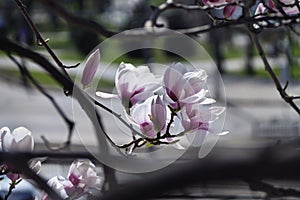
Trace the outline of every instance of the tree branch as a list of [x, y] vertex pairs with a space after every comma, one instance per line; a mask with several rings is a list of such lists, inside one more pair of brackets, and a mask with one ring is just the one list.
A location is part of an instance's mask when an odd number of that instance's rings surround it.
[[282, 87], [282, 86], [279, 80], [273, 70], [268, 61], [266, 57], [266, 55], [258, 39], [256, 34], [250, 31], [249, 32], [249, 33], [253, 42], [254, 43], [263, 62], [265, 67], [265, 70], [268, 72], [276, 87], [276, 88], [284, 101], [286, 101], [300, 116], [300, 110], [298, 106], [294, 103], [294, 97], [287, 94], [286, 89], [286, 87]]
[[52, 146], [47, 139], [43, 136], [42, 137], [43, 141], [44, 140], [46, 147], [52, 150], [61, 150], [68, 147], [69, 146], [71, 142], [71, 138], [73, 134], [74, 125], [75, 125], [73, 121], [69, 119], [59, 105], [51, 95], [36, 81], [26, 67], [21, 65], [12, 55], [6, 52], [7, 56], [19, 67], [20, 71], [22, 71], [26, 77], [28, 77], [31, 82], [38, 90], [40, 92], [47, 98], [49, 99], [52, 104], [68, 126], [68, 135], [67, 140], [65, 143], [58, 147], [52, 147]]
[[[0, 38], [0, 49], [5, 52], [11, 53], [13, 52], [21, 56], [32, 60], [49, 73], [51, 77], [59, 83], [63, 87], [68, 91], [72, 91], [73, 96], [79, 103], [93, 124], [95, 129], [96, 135], [99, 145], [99, 151], [103, 157], [108, 156], [109, 153], [108, 146], [106, 139], [110, 137], [105, 133], [100, 114], [96, 111], [94, 105], [87, 96], [78, 86], [74, 85], [73, 81], [64, 75], [47, 60], [44, 57], [37, 53], [23, 47], [11, 41], [6, 38]], [[111, 171], [111, 168], [104, 166], [108, 169], [105, 170]], [[111, 140], [108, 141], [111, 142]], [[114, 180], [111, 181], [114, 182]]]
[[64, 19], [69, 23], [79, 26], [97, 33], [106, 37], [110, 37], [117, 33], [117, 32], [110, 31], [105, 29], [103, 26], [96, 22], [91, 20], [82, 18], [74, 15], [69, 12], [58, 3], [56, 2], [58, 1], [50, 0], [41, 0], [42, 4], [43, 4], [49, 8], [53, 12], [57, 14]]
[[273, 198], [288, 197], [296, 197], [300, 198], [300, 191], [290, 188], [285, 188], [275, 187], [272, 185], [268, 183], [262, 182], [264, 181], [252, 180], [247, 180], [246, 182], [248, 183], [251, 190], [256, 191], [265, 192], [267, 196], [265, 197], [269, 198]]
[[[15, 0], [16, 3], [21, 12], [31, 28], [36, 37], [37, 41], [38, 44], [44, 46], [47, 51], [53, 59], [57, 65], [61, 68], [62, 72], [69, 78], [70, 78], [68, 74], [65, 69], [66, 68], [67, 68], [58, 58], [51, 48], [48, 46], [47, 41], [45, 41], [39, 32], [37, 28], [31, 19], [28, 12], [26, 11], [25, 6], [21, 1], [22, 0]], [[74, 65], [76, 66], [71, 66], [74, 67], [75, 67], [79, 65], [79, 64]]]

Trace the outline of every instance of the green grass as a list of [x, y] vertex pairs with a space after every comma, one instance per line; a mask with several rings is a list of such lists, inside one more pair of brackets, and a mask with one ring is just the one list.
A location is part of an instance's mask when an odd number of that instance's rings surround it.
[[[53, 79], [48, 73], [37, 71], [32, 71], [31, 74], [38, 83], [44, 86], [48, 86], [57, 87], [61, 88], [60, 84]], [[21, 78], [20, 72], [16, 69], [2, 69], [1, 68], [0, 73], [14, 80], [17, 80]], [[114, 87], [114, 83], [109, 80], [102, 79], [98, 84], [98, 86], [96, 87], [103, 88], [112, 88]], [[75, 75], [70, 75], [73, 80], [75, 80]]]
[[[269, 78], [270, 76], [268, 72], [262, 67], [258, 69], [255, 69], [254, 72], [254, 76], [258, 77]], [[291, 78], [296, 79], [300, 79], [300, 65], [298, 66], [293, 66], [290, 72]], [[226, 73], [233, 75], [239, 76], [243, 76], [247, 75], [247, 73], [246, 69], [243, 68], [243, 69], [235, 71], [229, 71]], [[273, 66], [273, 70], [278, 78], [279, 76], [280, 78], [280, 68], [275, 66], [274, 68]]]

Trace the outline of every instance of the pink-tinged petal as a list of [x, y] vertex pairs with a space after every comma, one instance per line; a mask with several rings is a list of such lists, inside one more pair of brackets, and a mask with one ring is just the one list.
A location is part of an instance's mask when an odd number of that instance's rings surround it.
[[268, 0], [267, 3], [268, 7], [272, 9], [276, 9], [276, 7], [273, 1], [272, 0]]
[[12, 173], [10, 172], [5, 175], [11, 180], [14, 181], [16, 181], [21, 178], [21, 175], [18, 173]]
[[150, 103], [148, 99], [147, 101], [141, 104], [137, 105], [133, 108], [131, 112], [131, 116], [134, 122], [140, 125], [141, 124], [145, 122], [150, 122], [149, 116], [148, 116], [150, 113]]
[[83, 73], [82, 76], [81, 82], [84, 88], [88, 87], [91, 83], [94, 77], [97, 70], [98, 66], [100, 62], [100, 53], [99, 49], [97, 49], [89, 56], [84, 67]]
[[[69, 170], [68, 177], [69, 180], [75, 188], [82, 189], [83, 192], [88, 192], [88, 190], [92, 188], [96, 189], [100, 189], [101, 187], [100, 186], [102, 178], [97, 175], [96, 168], [94, 164], [90, 161], [87, 159], [82, 159], [78, 160], [75, 160], [71, 165]], [[83, 195], [80, 193], [78, 193], [78, 195]], [[72, 189], [71, 187], [70, 190]]]
[[154, 99], [153, 99], [151, 107], [151, 120], [153, 124], [156, 131], [160, 131], [165, 127], [166, 123], [167, 114], [166, 107], [161, 100], [159, 96], [158, 96], [154, 102]]
[[182, 86], [180, 83], [182, 82], [183, 76], [187, 71], [187, 69], [180, 63], [175, 63], [177, 64], [172, 64], [172, 65], [168, 67], [164, 74], [163, 81], [164, 81], [164, 85], [170, 98], [175, 101], [179, 98], [180, 94], [177, 93], [180, 92]]
[[265, 13], [267, 9], [263, 3], [259, 3], [256, 9], [255, 14], [255, 15], [259, 15]]
[[225, 6], [224, 11], [223, 9], [223, 13], [224, 17], [228, 19], [231, 18], [231, 17], [234, 13], [238, 7], [239, 6]]

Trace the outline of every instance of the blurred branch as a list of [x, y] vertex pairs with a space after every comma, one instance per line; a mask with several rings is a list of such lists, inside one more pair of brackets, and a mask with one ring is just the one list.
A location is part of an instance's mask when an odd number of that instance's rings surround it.
[[[104, 195], [103, 199], [147, 199], [151, 197], [163, 197], [166, 193], [175, 189], [186, 187], [192, 184], [198, 183], [209, 183], [215, 181], [225, 181], [246, 180], [252, 190], [266, 192], [271, 197], [285, 197], [290, 196], [295, 197], [299, 197], [299, 191], [294, 189], [274, 187], [273, 185], [260, 181], [254, 181], [255, 179], [270, 178], [274, 180], [279, 179], [285, 179], [300, 180], [300, 153], [295, 149], [298, 145], [294, 144], [284, 144], [282, 145], [277, 145], [271, 148], [259, 149], [252, 149], [234, 150], [226, 149], [226, 156], [224, 156], [224, 149], [215, 148], [211, 154], [205, 158], [193, 161], [180, 162], [176, 162], [172, 165], [164, 169], [149, 174], [145, 174], [143, 178], [122, 186]], [[46, 157], [58, 159], [77, 158], [92, 158], [89, 153], [81, 152], [68, 152], [64, 153], [52, 152], [15, 153], [5, 152], [0, 152], [0, 161], [8, 161], [21, 167], [20, 162], [25, 163], [32, 158], [41, 157]], [[111, 159], [117, 159], [117, 157]]]
[[37, 183], [38, 187], [46, 192], [48, 192], [47, 193], [51, 199], [59, 200], [63, 200], [63, 198], [54, 191], [47, 183], [47, 181], [37, 174], [33, 170], [29, 168], [27, 164], [29, 160], [29, 159], [20, 153], [21, 156], [12, 156], [12, 154], [10, 153], [6, 153], [0, 152], [1, 156], [0, 156], [2, 163], [3, 161], [11, 165], [18, 171], [22, 172], [23, 175], [31, 179]]
[[287, 84], [283, 88], [279, 80], [273, 70], [268, 61], [265, 53], [258, 39], [256, 34], [250, 31], [249, 31], [251, 38], [256, 47], [261, 58], [264, 64], [265, 68], [266, 71], [268, 72], [276, 87], [276, 88], [284, 101], [285, 100], [300, 116], [300, 110], [299, 108], [294, 101], [296, 98], [287, 94], [286, 90], [287, 88]]
[[[288, 146], [277, 146], [270, 149], [245, 151], [239, 150], [232, 152], [228, 149], [226, 149], [226, 156], [224, 156], [224, 149], [215, 150], [208, 156], [202, 159], [182, 164], [179, 162], [171, 167], [152, 173], [140, 180], [129, 183], [121, 188], [105, 195], [103, 200], [124, 199], [147, 199], [153, 197], [159, 197], [160, 195], [170, 191], [185, 187], [197, 183], [205, 183], [215, 181], [229, 181], [242, 180], [256, 178], [264, 178], [281, 179], [292, 178], [292, 180], [299, 180], [300, 176], [300, 171], [298, 170], [300, 166], [300, 153], [293, 148], [289, 148]], [[290, 193], [291, 196], [296, 196], [294, 193]]]
[[[194, 35], [211, 31], [211, 30], [221, 28], [240, 25], [246, 24], [250, 26], [254, 24], [258, 25], [261, 28], [276, 28], [283, 25], [287, 25], [298, 24], [300, 19], [300, 13], [295, 15], [280, 15], [277, 13], [271, 13], [267, 15], [260, 14], [262, 15], [246, 16], [240, 17], [234, 20], [223, 19], [219, 19], [217, 23], [212, 24], [208, 24], [201, 26], [191, 28], [183, 29], [177, 29], [176, 31], [189, 35]], [[153, 11], [149, 19], [145, 24], [147, 27], [156, 26], [161, 27], [161, 25], [157, 24], [157, 20], [160, 15], [164, 12], [170, 9], [181, 9], [189, 11], [194, 10], [199, 10], [208, 11], [212, 9], [217, 8], [228, 5], [238, 5], [244, 8], [244, 4], [242, 2], [238, 1], [231, 3], [227, 3], [216, 6], [212, 6], [186, 5], [178, 3], [174, 3], [173, 1], [167, 1], [156, 7], [153, 7]], [[130, 35], [130, 30], [127, 34]], [[146, 34], [141, 32], [140, 34]], [[148, 32], [149, 34], [149, 30], [147, 28]]]
[[285, 188], [275, 187], [272, 185], [268, 183], [266, 183], [262, 181], [252, 180], [247, 180], [249, 181], [245, 181], [249, 184], [250, 189], [254, 191], [265, 192], [267, 196], [266, 195], [266, 199], [270, 198], [289, 197], [296, 197], [300, 198], [300, 191], [290, 188]]
[[[10, 53], [15, 53], [22, 57], [30, 59], [41, 67], [49, 73], [51, 77], [55, 80], [68, 91], [73, 91], [72, 96], [77, 100], [84, 111], [90, 119], [93, 124], [95, 129], [96, 135], [99, 145], [99, 152], [101, 152], [101, 156], [106, 156], [109, 154], [108, 147], [109, 147], [107, 143], [106, 138], [111, 138], [105, 133], [100, 114], [96, 111], [94, 105], [87, 96], [79, 87], [74, 84], [72, 80], [68, 78], [63, 74], [56, 68], [46, 59], [41, 55], [37, 53], [23, 47], [13, 42], [6, 38], [0, 38], [0, 49], [5, 52]], [[109, 171], [111, 173], [112, 169], [108, 167], [104, 166], [104, 169]], [[111, 182], [115, 182], [115, 180], [111, 178]], [[111, 142], [111, 140], [108, 141]]]
[[68, 127], [68, 137], [66, 142], [60, 146], [58, 147], [52, 147], [48, 140], [43, 136], [42, 137], [47, 147], [48, 148], [52, 150], [60, 150], [65, 148], [69, 146], [71, 142], [71, 138], [73, 134], [74, 124], [74, 122], [68, 118], [64, 112], [60, 107], [53, 97], [36, 81], [26, 67], [22, 65], [10, 54], [6, 52], [8, 57], [18, 66], [20, 70], [31, 82], [45, 97], [49, 99], [52, 104], [66, 123]]
[[110, 31], [108, 30], [98, 23], [94, 21], [76, 16], [73, 14], [72, 14], [58, 3], [57, 1], [51, 0], [41, 0], [40, 2], [49, 8], [53, 12], [57, 14], [64, 19], [69, 23], [82, 27], [97, 33], [106, 37], [110, 37], [117, 33], [117, 32]]
[[290, 197], [296, 197], [300, 198], [300, 191], [290, 188], [285, 188], [275, 187], [272, 185], [268, 183], [262, 182], [264, 181], [250, 180], [245, 181], [248, 183], [251, 190], [256, 191], [265, 192], [266, 194], [266, 199], [271, 198]]
[[240, 5], [240, 6], [244, 5], [242, 1], [236, 1], [228, 3], [228, 2], [217, 4], [219, 5], [212, 6], [206, 5], [202, 6], [198, 5], [187, 5], [179, 3], [176, 3], [172, 0], [170, 2], [170, 0], [163, 3], [161, 4], [157, 7], [152, 6], [153, 12], [148, 21], [149, 22], [150, 22], [149, 26], [156, 26], [160, 27], [162, 25], [157, 24], [157, 20], [158, 18], [164, 11], [172, 9], [180, 9], [188, 11], [198, 10], [203, 11], [207, 11], [211, 10], [215, 8], [221, 8], [225, 6], [234, 5]]
[[[43, 39], [37, 28], [31, 19], [28, 12], [26, 11], [25, 6], [22, 2], [21, 0], [15, 0], [16, 3], [21, 12], [31, 28], [35, 35], [37, 40], [37, 44], [40, 45], [44, 46], [47, 51], [53, 59], [57, 65], [61, 68], [62, 72], [69, 78], [70, 78], [68, 74], [65, 69], [70, 67], [65, 66], [58, 58], [52, 49], [48, 46], [47, 41]], [[79, 65], [79, 64], [74, 65], [76, 66], [71, 66], [74, 67], [75, 67]]]

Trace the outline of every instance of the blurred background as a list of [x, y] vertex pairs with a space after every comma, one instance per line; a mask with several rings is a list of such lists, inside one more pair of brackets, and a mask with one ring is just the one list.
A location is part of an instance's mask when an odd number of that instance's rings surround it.
[[[221, 75], [224, 86], [220, 83], [213, 82], [213, 97], [227, 105], [226, 117], [223, 129], [231, 131], [228, 135], [220, 137], [215, 148], [219, 150], [226, 149], [239, 151], [262, 148], [292, 141], [300, 137], [300, 128], [299, 117], [295, 111], [281, 99], [271, 79], [265, 71], [264, 66], [249, 37], [243, 26], [215, 29], [192, 38], [200, 43], [213, 59], [216, 64]], [[45, 135], [48, 140], [54, 143], [59, 143], [67, 139], [67, 127], [48, 100], [38, 92], [34, 88], [28, 81], [21, 76], [18, 69], [3, 52], [0, 52], [0, 127], [7, 126], [13, 129], [21, 125], [29, 128], [36, 139], [36, 151], [46, 149], [40, 136]], [[92, 49], [107, 38], [88, 29], [68, 23], [42, 2], [35, 0], [23, 0], [27, 10], [44, 38], [50, 38], [48, 43], [64, 64], [69, 65], [83, 62]], [[152, 13], [151, 5], [158, 6], [164, 0], [133, 0], [129, 1], [113, 0], [62, 0], [58, 3], [73, 15], [96, 21], [109, 30], [120, 31], [142, 27]], [[300, 43], [299, 36], [286, 28], [282, 28], [262, 30], [259, 36], [272, 66], [283, 84], [289, 80], [288, 93], [296, 95], [300, 93]], [[152, 62], [168, 65], [173, 62], [179, 61], [185, 63], [184, 59], [169, 52], [156, 50], [137, 50], [124, 55], [118, 55], [119, 49], [127, 48], [117, 43], [105, 48], [106, 53], [109, 57], [101, 57], [101, 63], [105, 63], [116, 57], [111, 65], [112, 69], [106, 72], [101, 78], [100, 82], [101, 90], [112, 91], [114, 87], [114, 74], [121, 61], [130, 62], [136, 65]], [[27, 47], [40, 53], [51, 59], [43, 48], [37, 45], [33, 34], [13, 0], [0, 0], [0, 37], [8, 37]], [[170, 10], [160, 15], [159, 22], [171, 29], [184, 29], [212, 23], [210, 19], [204, 12], [196, 11]], [[80, 109], [78, 105], [63, 95], [61, 90], [53, 80], [41, 69], [27, 60], [20, 59], [30, 69], [33, 76], [44, 86], [71, 118], [74, 109]], [[75, 133], [73, 137], [71, 149], [84, 151], [86, 146], [92, 150], [96, 144], [93, 137], [83, 138]], [[186, 51], [185, 58], [201, 64], [206, 63], [209, 59], [202, 56], [188, 44], [180, 47]], [[67, 168], [59, 163], [54, 161], [42, 169], [42, 174], [49, 179], [59, 171], [65, 172]], [[242, 198], [255, 197], [260, 197], [263, 195], [249, 192], [247, 185], [234, 185], [236, 194]], [[88, 131], [93, 131], [91, 124], [83, 124], [87, 119], [83, 113], [76, 116], [79, 124]], [[109, 114], [103, 113], [106, 128], [112, 132], [118, 131], [112, 122], [106, 119]], [[132, 176], [120, 173], [119, 180], [132, 180]], [[176, 41], [164, 40], [163, 46], [176, 45]], [[227, 189], [215, 187], [220, 194], [226, 194]], [[70, 70], [71, 77], [76, 78], [77, 69]], [[196, 149], [190, 149], [184, 156], [189, 157], [189, 153], [193, 154]], [[192, 5], [195, 1], [180, 1]]]

